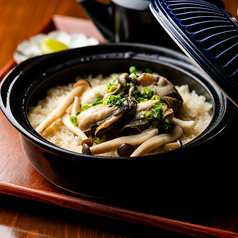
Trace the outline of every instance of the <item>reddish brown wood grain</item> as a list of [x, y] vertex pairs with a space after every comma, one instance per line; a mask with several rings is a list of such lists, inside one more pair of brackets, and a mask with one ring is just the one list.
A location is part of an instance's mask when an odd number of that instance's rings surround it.
[[[0, 137], [0, 192], [6, 194], [30, 200], [51, 204], [75, 210], [82, 212], [96, 215], [111, 218], [141, 225], [170, 231], [188, 235], [193, 235], [199, 237], [221, 237], [219, 236], [233, 237], [237, 235], [236, 233], [214, 227], [207, 225], [196, 224], [192, 222], [187, 218], [183, 220], [162, 217], [159, 213], [155, 214], [143, 212], [139, 207], [125, 207], [119, 201], [119, 206], [115, 206], [114, 202], [106, 201], [99, 201], [89, 200], [73, 193], [68, 192], [55, 186], [49, 182], [34, 169], [28, 161], [21, 146], [19, 134], [5, 118], [0, 112], [0, 128], [1, 132]], [[86, 20], [80, 20], [73, 18], [63, 17], [55, 15], [52, 20], [46, 22], [39, 31], [48, 32], [53, 28], [62, 29], [71, 29], [68, 31], [77, 31], [83, 29], [90, 36], [97, 36], [102, 43], [103, 40], [91, 23]], [[143, 201], [145, 206], [153, 210], [154, 203], [149, 204], [148, 201]], [[10, 63], [8, 67], [13, 67]]]
[[[186, 198], [174, 196], [167, 199], [156, 198], [137, 201], [109, 201], [88, 199], [62, 189], [55, 186], [49, 182], [34, 169], [28, 161], [21, 146], [18, 133], [0, 112], [0, 220], [0, 236], [5, 237], [113, 237], [119, 238], [138, 237], [184, 237], [178, 234], [184, 234], [199, 237], [237, 237], [238, 217], [238, 207], [234, 200], [229, 199], [219, 202], [212, 208], [205, 203], [197, 208], [198, 204], [193, 204], [192, 209], [186, 204]], [[1, 5], [0, 26], [0, 45], [1, 49], [0, 66], [0, 80], [10, 68], [14, 67], [15, 63], [12, 59], [12, 54], [18, 43], [41, 31], [47, 32], [54, 28], [61, 29], [66, 29], [70, 32], [82, 31], [91, 36], [97, 36], [102, 43], [103, 40], [91, 23], [83, 22], [71, 17], [77, 17], [88, 18], [76, 1], [62, 1], [56, 0], [30, 1], [24, 0], [20, 1], [12, 0], [6, 1], [0, 0]], [[238, 7], [238, 2], [231, 0], [225, 0], [226, 9], [235, 15]], [[70, 18], [57, 15], [51, 18], [55, 14], [71, 15]], [[175, 232], [174, 234], [165, 232], [165, 230]], [[214, 203], [218, 199], [214, 198]]]
[[83, 212], [115, 219], [150, 227], [167, 230], [173, 232], [199, 237], [238, 237], [238, 234], [236, 233], [214, 228], [193, 224], [190, 223], [162, 217], [132, 210], [118, 207], [110, 205], [105, 203], [92, 201], [85, 199], [78, 198], [73, 196], [64, 195], [64, 192], [60, 193], [51, 192], [44, 190], [34, 189], [13, 184], [4, 182], [0, 182], [0, 186], [1, 192], [11, 195], [28, 199], [60, 206]]

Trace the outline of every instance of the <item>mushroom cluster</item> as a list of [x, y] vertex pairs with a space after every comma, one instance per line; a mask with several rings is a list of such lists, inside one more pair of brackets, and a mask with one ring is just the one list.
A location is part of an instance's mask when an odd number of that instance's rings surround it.
[[[160, 147], [160, 152], [176, 148], [181, 146], [179, 139], [183, 133], [183, 128], [194, 128], [195, 121], [183, 121], [175, 117], [175, 112], [180, 109], [183, 103], [183, 99], [173, 84], [163, 77], [152, 73], [148, 68], [145, 73], [139, 74], [133, 65], [128, 72], [123, 73], [119, 76], [112, 79], [109, 83], [92, 88], [87, 80], [80, 80], [75, 84], [73, 89], [51, 114], [36, 128], [37, 133], [41, 133], [59, 117], [67, 128], [81, 139], [82, 154], [95, 155], [102, 154], [116, 150], [119, 156], [125, 157], [132, 156], [139, 156], [147, 154]], [[102, 136], [106, 141], [100, 142]]]

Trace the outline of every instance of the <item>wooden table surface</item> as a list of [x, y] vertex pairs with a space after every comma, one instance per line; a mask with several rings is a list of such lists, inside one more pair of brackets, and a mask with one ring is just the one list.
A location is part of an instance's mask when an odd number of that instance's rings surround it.
[[[182, 235], [175, 234], [167, 231], [146, 227], [89, 214], [65, 208], [29, 200], [3, 194], [0, 194], [0, 237], [6, 237], [10, 238], [21, 237], [77, 237], [109, 237], [119, 238], [140, 237], [185, 237]], [[12, 54], [16, 48], [17, 44], [35, 34], [42, 24], [44, 24], [52, 15], [57, 14], [83, 18], [87, 18], [87, 16], [79, 4], [74, 0], [43, 0], [39, 1], [23, 0], [0, 0], [1, 11], [0, 18], [0, 50], [1, 54], [0, 61], [0, 68], [3, 68], [12, 57]], [[223, 0], [227, 11], [237, 16], [238, 0]]]

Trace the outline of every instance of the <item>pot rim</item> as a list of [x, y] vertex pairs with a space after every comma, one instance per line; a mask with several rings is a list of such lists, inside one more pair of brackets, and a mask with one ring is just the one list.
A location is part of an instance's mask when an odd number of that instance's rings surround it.
[[[141, 44], [133, 43], [111, 43], [102, 45], [92, 46], [64, 51], [43, 56], [39, 56], [28, 60], [18, 65], [5, 76], [0, 85], [0, 90], [1, 94], [0, 101], [0, 106], [2, 111], [10, 122], [22, 135], [33, 143], [45, 150], [49, 151], [56, 154], [59, 154], [67, 159], [76, 160], [80, 155], [80, 159], [90, 160], [90, 161], [99, 159], [108, 160], [112, 159], [123, 160], [135, 160], [147, 158], [153, 158], [156, 156], [150, 155], [135, 157], [116, 157], [93, 156], [85, 155], [70, 151], [57, 146], [46, 140], [35, 131], [30, 124], [27, 118], [26, 117], [24, 123], [19, 122], [15, 117], [9, 102], [11, 98], [11, 90], [20, 79], [24, 77], [25, 73], [37, 67], [42, 67], [53, 60], [55, 60], [53, 69], [49, 69], [47, 73], [42, 72], [43, 81], [48, 78], [50, 73], [55, 73], [73, 66], [69, 64], [71, 63], [75, 65], [80, 62], [83, 63], [93, 62], [103, 60], [110, 58], [122, 59], [139, 60], [155, 63], [162, 59], [164, 63], [171, 67], [188, 74], [183, 67], [187, 67], [193, 73], [201, 75], [206, 79], [206, 83], [199, 81], [200, 84], [209, 92], [213, 102], [214, 115], [217, 113], [216, 117], [213, 116], [212, 120], [205, 130], [197, 137], [187, 144], [179, 148], [166, 152], [164, 152], [160, 155], [172, 154], [180, 150], [192, 149], [200, 145], [205, 143], [209, 140], [214, 138], [223, 131], [226, 127], [232, 123], [232, 120], [224, 124], [224, 116], [228, 110], [229, 112], [232, 106], [230, 102], [220, 91], [187, 57], [176, 51], [164, 47]], [[35, 87], [31, 85], [29, 85], [29, 90]], [[215, 120], [215, 125], [210, 124]], [[77, 53], [82, 56], [77, 57]], [[93, 55], [88, 52], [94, 52]], [[30, 125], [32, 129], [28, 129]], [[60, 66], [56, 67], [57, 63]], [[161, 53], [159, 56], [157, 52]], [[29, 101], [29, 94], [27, 100]]]

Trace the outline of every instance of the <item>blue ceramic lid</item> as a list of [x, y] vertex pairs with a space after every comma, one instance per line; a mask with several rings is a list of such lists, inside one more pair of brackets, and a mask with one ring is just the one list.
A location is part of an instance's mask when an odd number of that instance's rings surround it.
[[204, 0], [155, 0], [150, 3], [150, 9], [158, 21], [171, 37], [190, 58], [194, 60], [197, 64], [214, 82], [237, 107], [238, 105], [238, 20], [232, 15], [224, 10], [223, 7]]

